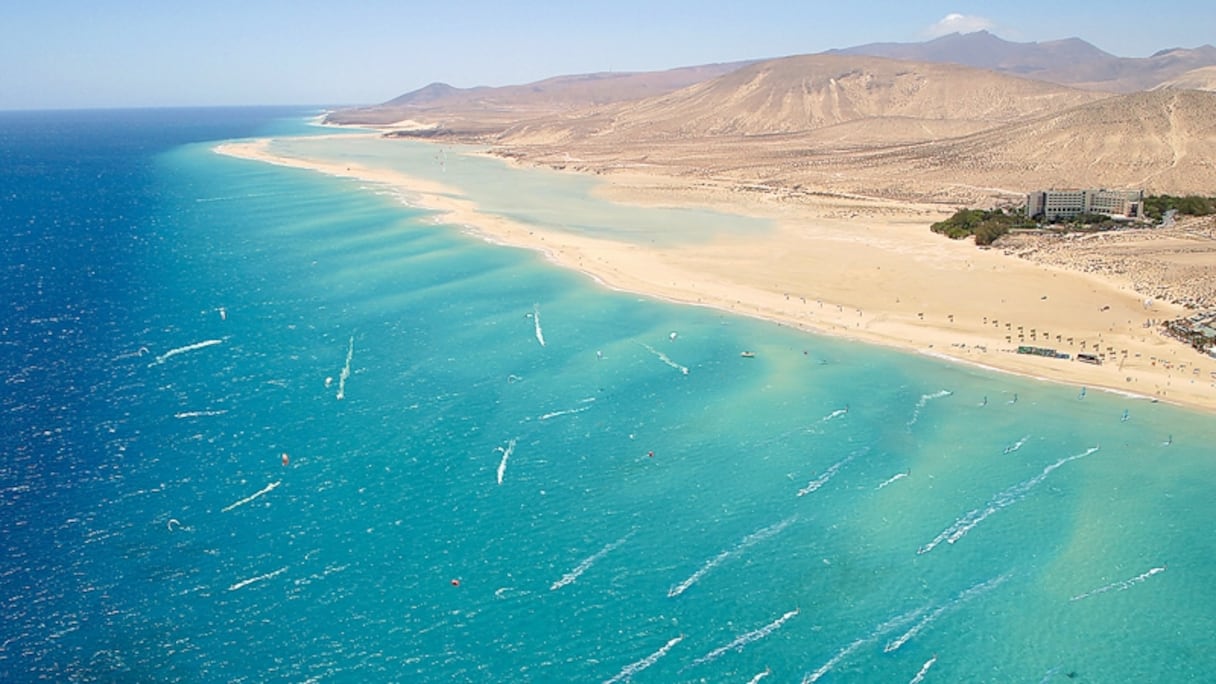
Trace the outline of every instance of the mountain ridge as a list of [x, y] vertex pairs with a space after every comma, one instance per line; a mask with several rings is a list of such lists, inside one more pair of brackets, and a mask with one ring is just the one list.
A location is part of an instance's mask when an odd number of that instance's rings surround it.
[[[918, 50], [928, 45], [937, 57], [960, 55], [1002, 68], [988, 69], [940, 61], [915, 61], [833, 52], [650, 73], [563, 76], [523, 86], [463, 89], [435, 83], [392, 100], [392, 106], [359, 110], [388, 122], [386, 135], [435, 138], [486, 145], [491, 153], [527, 162], [597, 173], [618, 173], [634, 169], [680, 177], [713, 178], [746, 186], [805, 188], [892, 198], [969, 204], [1035, 187], [1067, 186], [1142, 187], [1155, 192], [1211, 194], [1216, 182], [1216, 133], [1216, 105], [1216, 70], [1216, 48], [1169, 48], [1147, 58], [1116, 58], [1077, 38], [1022, 45], [979, 32], [944, 37], [924, 44], [874, 44], [889, 50]], [[1061, 54], [1069, 57], [1074, 86], [1043, 78]], [[1095, 84], [1125, 84], [1148, 80], [1155, 88], [1112, 93], [1095, 90]]]
[[1077, 37], [1043, 42], [1016, 42], [1005, 40], [985, 30], [971, 33], [953, 33], [926, 42], [906, 43], [875, 43], [826, 51], [831, 54], [875, 56], [914, 61], [948, 62], [1014, 74], [1061, 84], [1109, 92], [1131, 92], [1148, 89], [1192, 69], [1216, 64], [1216, 49], [1207, 44], [1196, 48], [1166, 48], [1146, 58], [1119, 57], [1106, 52]]
[[[741, 61], [681, 67], [653, 72], [602, 72], [557, 76], [521, 85], [461, 88], [436, 82], [376, 105], [339, 109], [325, 116], [328, 123], [351, 125], [390, 125], [402, 120], [429, 117], [433, 120], [453, 117], [467, 123], [479, 115], [491, 124], [500, 124], [526, 116], [607, 104], [626, 100], [639, 99], [676, 90], [729, 72], [753, 61]], [[490, 131], [494, 125], [480, 127]]]

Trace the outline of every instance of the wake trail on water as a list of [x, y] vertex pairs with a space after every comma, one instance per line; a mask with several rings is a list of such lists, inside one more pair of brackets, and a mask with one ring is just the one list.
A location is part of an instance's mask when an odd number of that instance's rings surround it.
[[909, 684], [921, 684], [924, 680], [925, 676], [929, 670], [937, 661], [937, 656], [933, 655], [929, 660], [924, 663], [918, 673], [910, 680]]
[[749, 680], [748, 684], [757, 684], [763, 679], [771, 674], [771, 670], [766, 668], [767, 669], [757, 674], [751, 679]]
[[880, 490], [899, 480], [907, 477], [910, 475], [910, 471], [898, 473], [885, 480], [878, 485], [876, 489]]
[[741, 650], [744, 646], [764, 638], [781, 627], [789, 620], [799, 614], [799, 610], [795, 609], [787, 612], [777, 619], [758, 629], [741, 634], [727, 644], [718, 648], [695, 660], [687, 667], [691, 667], [712, 661], [731, 650]]
[[868, 447], [859, 452], [855, 452], [834, 464], [827, 469], [817, 478], [811, 481], [803, 488], [798, 491], [797, 496], [801, 497], [814, 492], [819, 489], [834, 477], [839, 470], [853, 460], [855, 457], [868, 451]]
[[1026, 435], [1014, 443], [1004, 448], [1003, 454], [1008, 454], [1020, 450], [1030, 437], [1030, 435]]
[[954, 393], [948, 390], [943, 389], [939, 391], [931, 394], [925, 394], [920, 397], [915, 406], [913, 414], [907, 424], [910, 429], [918, 420], [921, 411], [926, 405], [930, 401], [950, 396]]
[[635, 532], [631, 532], [619, 539], [606, 545], [597, 552], [581, 561], [575, 568], [565, 574], [551, 585], [550, 590], [554, 591], [574, 582], [597, 562], [624, 544]]
[[862, 646], [873, 639], [860, 638], [856, 640], [839, 651], [821, 667], [803, 678], [802, 684], [811, 684], [819, 679], [830, 671], [838, 664]]
[[138, 350], [131, 352], [123, 353], [113, 357], [112, 361], [117, 361], [132, 358], [138, 358], [146, 355], [150, 352], [146, 346], [141, 346]]
[[210, 417], [223, 415], [227, 413], [227, 409], [223, 409], [219, 410], [204, 410], [181, 412], [174, 414], [174, 417], [178, 419], [184, 419], [200, 417]]
[[848, 414], [850, 408], [846, 407], [841, 409], [837, 409], [831, 412], [823, 417], [820, 422], [828, 422], [830, 421]]
[[541, 325], [539, 313], [539, 304], [534, 304], [533, 320], [534, 322], [535, 336], [540, 346], [545, 347], [546, 344]]
[[228, 588], [228, 591], [236, 591], [251, 584], [271, 579], [287, 571], [288, 567], [284, 567], [277, 570], [240, 581], [233, 584]]
[[502, 485], [505, 472], [508, 460], [513, 452], [517, 440], [513, 438], [508, 443], [506, 447], [497, 447], [497, 450], [502, 450], [502, 457], [499, 465], [497, 469], [497, 481], [498, 485]]
[[159, 366], [172, 357], [185, 353], [198, 350], [217, 345], [222, 344], [224, 340], [218, 339], [211, 339], [180, 347], [171, 349], [160, 355], [156, 356], [154, 360], [148, 367]]
[[861, 647], [876, 641], [886, 634], [892, 631], [912, 622], [924, 614], [928, 607], [925, 606], [890, 619], [872, 629], [868, 635], [855, 640], [840, 650], [818, 669], [804, 677], [802, 681], [803, 684], [811, 684], [820, 679], [846, 658]]
[[353, 357], [353, 335], [348, 340], [348, 351], [346, 357], [344, 366], [340, 373], [339, 380], [339, 385], [336, 396], [337, 401], [345, 399], [345, 388], [346, 382], [351, 373], [351, 365]]
[[276, 489], [281, 483], [281, 481], [276, 481], [267, 485], [267, 486], [251, 495], [233, 503], [222, 509], [221, 512], [227, 512], [238, 507], [246, 504]]
[[752, 546], [777, 534], [797, 520], [797, 516], [792, 516], [779, 522], [750, 534], [730, 549], [723, 551], [708, 561], [698, 570], [682, 582], [670, 588], [668, 592], [668, 597], [676, 597], [683, 593], [720, 564], [733, 557], [741, 554]]
[[1072, 597], [1069, 602], [1074, 602], [1114, 590], [1121, 591], [1129, 589], [1136, 585], [1145, 581], [1151, 577], [1166, 570], [1166, 566], [1155, 567], [1130, 579], [1118, 581]]
[[1011, 576], [1007, 573], [967, 588], [953, 599], [940, 606], [936, 609], [920, 618], [913, 626], [899, 636], [887, 642], [883, 650], [884, 654], [896, 651], [943, 615], [962, 606], [969, 601], [995, 588], [1005, 582]]
[[615, 684], [618, 682], [629, 680], [634, 675], [650, 667], [669, 652], [678, 643], [683, 640], [684, 636], [682, 635], [668, 641], [665, 645], [650, 655], [625, 667], [616, 675], [610, 679], [605, 680], [604, 684]]
[[645, 343], [638, 343], [644, 348], [661, 360], [664, 363], [674, 369], [679, 370], [682, 374], [687, 375], [689, 374], [689, 368], [679, 364], [674, 361], [664, 353]]
[[538, 417], [538, 420], [543, 421], [566, 415], [581, 413], [590, 409], [592, 404], [597, 400], [593, 397], [589, 397], [580, 401], [584, 406], [556, 411], [544, 414]]
[[1083, 452], [1063, 458], [1045, 467], [1040, 474], [1010, 487], [997, 494], [984, 507], [975, 509], [957, 519], [953, 524], [946, 528], [932, 540], [918, 549], [918, 555], [930, 552], [944, 541], [953, 544], [963, 537], [971, 530], [993, 514], [1022, 500], [1030, 491], [1044, 480], [1055, 470], [1072, 461], [1078, 460], [1098, 451], [1100, 447], [1094, 446]]

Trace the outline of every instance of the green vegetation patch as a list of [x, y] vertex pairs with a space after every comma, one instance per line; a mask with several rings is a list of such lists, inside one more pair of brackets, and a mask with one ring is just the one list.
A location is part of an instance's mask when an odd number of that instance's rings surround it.
[[1001, 209], [988, 210], [976, 209], [960, 209], [951, 218], [931, 224], [931, 231], [942, 234], [952, 239], [961, 239], [974, 234], [976, 245], [988, 245], [1014, 228], [1035, 226], [1028, 222], [1019, 212], [1007, 212]]
[[1178, 214], [1196, 216], [1204, 216], [1212, 214], [1216, 209], [1216, 198], [1191, 195], [1181, 197], [1168, 195], [1157, 195], [1144, 198], [1144, 207], [1145, 215], [1155, 220], [1161, 220], [1166, 211], [1175, 210]]

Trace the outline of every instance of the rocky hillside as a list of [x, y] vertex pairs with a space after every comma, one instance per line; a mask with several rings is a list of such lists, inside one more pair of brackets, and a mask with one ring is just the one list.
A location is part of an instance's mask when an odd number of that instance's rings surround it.
[[[797, 133], [851, 122], [887, 118], [940, 121], [1007, 123], [1101, 99], [1101, 94], [954, 65], [904, 62], [878, 58], [819, 55], [808, 55], [770, 60], [745, 66], [725, 75], [664, 95], [589, 113], [597, 123], [587, 134], [691, 138], [725, 136], [751, 136]], [[574, 127], [579, 124], [567, 116], [552, 125]]]

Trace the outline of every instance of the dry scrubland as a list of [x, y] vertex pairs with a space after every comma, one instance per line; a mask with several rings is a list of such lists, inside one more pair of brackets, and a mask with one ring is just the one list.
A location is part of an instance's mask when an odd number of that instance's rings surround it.
[[1006, 254], [1045, 264], [1101, 275], [1156, 300], [1175, 303], [1201, 310], [1216, 310], [1216, 217], [1186, 219], [1171, 228], [1119, 231], [1087, 234], [1037, 235], [1022, 233], [1004, 236], [995, 244]]

